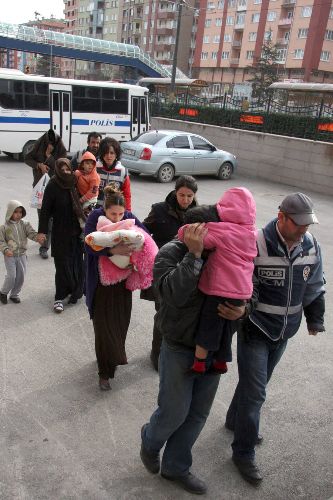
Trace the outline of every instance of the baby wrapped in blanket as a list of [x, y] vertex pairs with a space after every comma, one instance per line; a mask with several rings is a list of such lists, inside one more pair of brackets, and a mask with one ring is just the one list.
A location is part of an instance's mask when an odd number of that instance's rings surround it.
[[131, 290], [148, 288], [151, 284], [152, 280], [152, 272], [155, 256], [159, 250], [151, 236], [139, 227], [135, 225], [135, 219], [127, 219], [114, 223], [104, 216], [99, 216], [96, 230], [85, 237], [85, 241], [93, 250], [98, 251], [106, 247], [111, 249], [120, 243], [131, 245], [132, 254], [129, 256], [118, 255], [104, 256], [99, 256], [99, 273], [102, 285], [109, 285], [126, 279], [126, 288]]

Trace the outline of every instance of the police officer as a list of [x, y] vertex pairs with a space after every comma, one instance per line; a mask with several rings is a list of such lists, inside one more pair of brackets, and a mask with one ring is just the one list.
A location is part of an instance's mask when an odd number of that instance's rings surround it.
[[314, 236], [308, 232], [309, 225], [318, 223], [311, 198], [299, 192], [286, 196], [280, 205], [277, 219], [272, 220], [267, 226], [258, 232], [258, 254], [255, 261], [254, 282], [254, 297], [259, 297], [256, 307], [242, 323], [238, 336], [237, 351], [239, 381], [226, 417], [226, 428], [234, 431], [233, 452], [233, 461], [241, 474], [248, 482], [257, 485], [262, 481], [262, 475], [255, 461], [255, 445], [262, 439], [259, 435], [260, 410], [266, 396], [266, 387], [275, 367], [284, 353], [289, 338], [296, 334], [300, 326], [303, 311], [306, 319], [308, 334], [314, 335], [325, 330], [324, 325], [324, 280], [320, 247]]

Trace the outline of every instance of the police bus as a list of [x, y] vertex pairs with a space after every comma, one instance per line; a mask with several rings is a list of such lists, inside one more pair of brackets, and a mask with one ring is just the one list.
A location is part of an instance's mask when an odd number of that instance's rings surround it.
[[79, 80], [55, 78], [25, 74], [20, 71], [0, 68], [0, 150], [8, 154], [27, 154], [37, 139], [50, 128], [60, 135], [68, 151], [73, 152], [86, 147], [87, 135], [92, 131], [99, 132], [103, 137], [111, 136], [121, 142], [127, 141], [150, 128], [148, 108], [148, 89], [140, 86], [112, 82]]

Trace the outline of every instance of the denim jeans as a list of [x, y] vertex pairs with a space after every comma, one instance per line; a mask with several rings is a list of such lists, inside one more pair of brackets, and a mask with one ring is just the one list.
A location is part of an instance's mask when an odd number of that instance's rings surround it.
[[237, 344], [237, 356], [239, 377], [239, 381], [226, 416], [226, 422], [227, 426], [234, 429], [234, 440], [232, 444], [233, 454], [234, 457], [246, 460], [253, 460], [255, 456], [255, 447], [259, 429], [260, 413], [261, 407], [265, 400], [266, 396], [266, 386], [271, 377], [274, 369], [284, 353], [287, 344], [287, 340], [282, 340], [275, 343], [265, 339], [264, 335], [252, 334], [246, 340], [238, 333]]
[[160, 382], [158, 400], [158, 407], [151, 417], [149, 423], [144, 426], [142, 434], [143, 445], [149, 452], [159, 452], [165, 444], [161, 467], [162, 473], [171, 476], [182, 476], [187, 474], [192, 464], [192, 448], [206, 422], [218, 387], [220, 375], [200, 375], [192, 374], [189, 370], [193, 363], [194, 351], [186, 349], [170, 347], [163, 339], [159, 361]]

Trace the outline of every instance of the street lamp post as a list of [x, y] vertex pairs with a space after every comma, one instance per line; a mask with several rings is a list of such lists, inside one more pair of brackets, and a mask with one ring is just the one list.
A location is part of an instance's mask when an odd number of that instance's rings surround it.
[[172, 74], [171, 78], [170, 91], [171, 94], [174, 94], [175, 90], [176, 68], [177, 70], [177, 58], [179, 42], [181, 18], [183, 4], [183, 0], [179, 0], [178, 7], [177, 27], [175, 45], [173, 57]]

